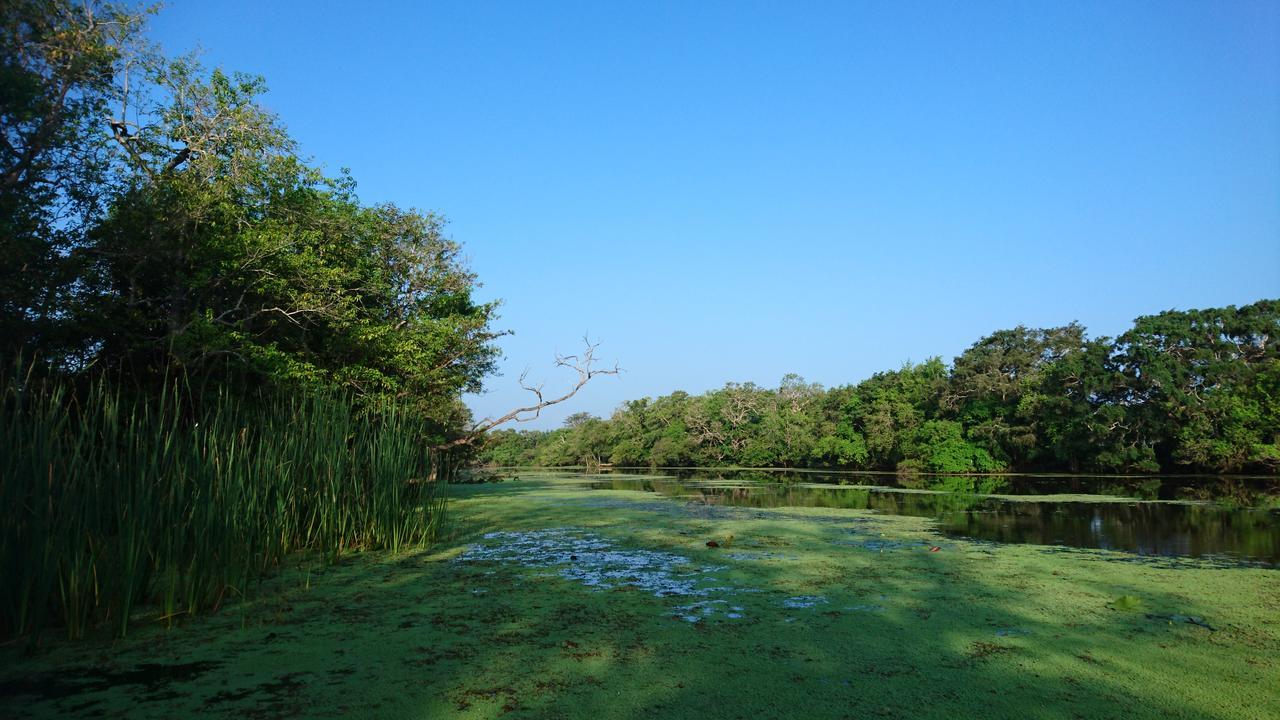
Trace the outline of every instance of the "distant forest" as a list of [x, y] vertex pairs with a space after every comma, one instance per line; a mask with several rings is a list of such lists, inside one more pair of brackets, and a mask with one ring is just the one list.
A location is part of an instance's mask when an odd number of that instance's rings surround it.
[[626, 401], [606, 420], [579, 412], [553, 431], [501, 431], [490, 433], [478, 459], [488, 465], [751, 466], [951, 473], [1015, 471], [1277, 473], [1280, 458], [1280, 300], [1265, 300], [1241, 307], [1166, 312], [1138, 318], [1131, 329], [1115, 338], [1089, 338], [1080, 323], [1045, 330], [1022, 327], [997, 331], [976, 342], [949, 365], [937, 357], [875, 375], [859, 383], [828, 389], [788, 374], [777, 389], [734, 383], [697, 396], [680, 391], [657, 398]]

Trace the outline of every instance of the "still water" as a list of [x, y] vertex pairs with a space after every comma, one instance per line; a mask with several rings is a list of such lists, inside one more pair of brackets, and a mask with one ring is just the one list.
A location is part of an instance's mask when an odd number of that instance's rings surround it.
[[1229, 562], [1280, 566], [1280, 479], [1236, 477], [1117, 477], [1045, 475], [961, 476], [896, 476], [891, 474], [697, 470], [672, 470], [659, 474], [619, 470], [590, 477], [592, 488], [642, 490], [702, 504], [753, 507], [820, 507], [866, 509], [881, 513], [932, 518], [944, 535], [986, 541], [1114, 550], [1145, 556], [1213, 558]]

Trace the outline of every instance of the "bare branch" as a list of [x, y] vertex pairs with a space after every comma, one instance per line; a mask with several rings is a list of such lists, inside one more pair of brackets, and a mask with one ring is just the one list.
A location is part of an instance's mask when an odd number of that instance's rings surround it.
[[127, 153], [137, 166], [141, 168], [150, 178], [154, 179], [155, 174], [135, 148], [133, 142], [136, 136], [130, 135], [127, 123], [122, 119], [109, 119], [108, 123], [112, 131], [114, 139]]
[[561, 395], [548, 399], [543, 392], [544, 382], [534, 386], [526, 382], [528, 370], [523, 371], [518, 381], [521, 388], [533, 394], [537, 400], [533, 404], [514, 409], [496, 418], [486, 418], [475, 425], [463, 436], [435, 447], [439, 450], [470, 444], [483, 437], [484, 433], [500, 425], [510, 422], [527, 422], [538, 418], [543, 409], [566, 401], [575, 396], [592, 378], [602, 375], [618, 375], [622, 370], [616, 363], [609, 369], [594, 368], [596, 350], [600, 343], [593, 343], [584, 335], [585, 350], [579, 355], [561, 355], [557, 353], [555, 363], [556, 367], [570, 368], [577, 373], [577, 379], [573, 386]]
[[190, 148], [183, 148], [177, 152], [173, 158], [169, 160], [162, 172], [166, 173], [171, 172], [188, 159], [190, 155]]

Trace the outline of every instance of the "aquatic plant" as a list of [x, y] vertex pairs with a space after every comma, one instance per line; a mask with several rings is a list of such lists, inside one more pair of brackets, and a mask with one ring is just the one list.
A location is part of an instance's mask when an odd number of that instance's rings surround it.
[[169, 383], [163, 395], [135, 399], [101, 379], [76, 392], [67, 383], [17, 376], [0, 380], [0, 578], [0, 637], [28, 636], [35, 643], [42, 629], [61, 625], [72, 639], [103, 622], [124, 636], [138, 605], [157, 602], [163, 620], [216, 608], [229, 598], [245, 595], [288, 554], [308, 550], [327, 563], [348, 551], [375, 548], [397, 550], [430, 542], [440, 521], [443, 499], [435, 475], [443, 460], [425, 448], [423, 421], [392, 406], [359, 410], [339, 396], [323, 394], [247, 402], [242, 395], [195, 396], [179, 383]]
[[1111, 609], [1122, 612], [1136, 612], [1144, 609], [1145, 604], [1140, 597], [1133, 595], [1123, 595], [1111, 601], [1108, 605]]

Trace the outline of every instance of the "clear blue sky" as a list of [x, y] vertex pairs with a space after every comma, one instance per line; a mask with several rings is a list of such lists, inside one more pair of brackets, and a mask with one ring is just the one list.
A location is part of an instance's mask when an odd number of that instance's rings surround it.
[[627, 373], [593, 382], [570, 406], [526, 427], [549, 427], [576, 409], [607, 415], [622, 399], [715, 388], [732, 379], [772, 386], [788, 371], [833, 386], [936, 354], [948, 360], [989, 331], [1018, 325], [1053, 326], [1079, 319], [1096, 335], [1119, 333], [1139, 314], [1280, 298], [1280, 2], [737, 2], [306, 2], [171, 0], [152, 25], [152, 35], [170, 53], [203, 47], [208, 64], [263, 74], [272, 90], [266, 98], [312, 157], [329, 168], [351, 167], [366, 201], [389, 201], [445, 214], [483, 283], [482, 298], [503, 298], [504, 374], [470, 404], [482, 416], [523, 400], [515, 380], [523, 368], [555, 385], [552, 352], [573, 350], [586, 330]]

